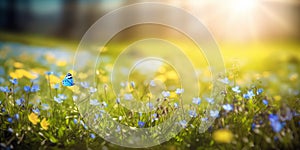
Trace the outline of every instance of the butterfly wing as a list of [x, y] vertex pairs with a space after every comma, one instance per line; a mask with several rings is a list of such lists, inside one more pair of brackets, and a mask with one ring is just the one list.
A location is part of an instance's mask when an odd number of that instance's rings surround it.
[[69, 72], [62, 81], [63, 86], [73, 86], [74, 84], [73, 78], [71, 74]]

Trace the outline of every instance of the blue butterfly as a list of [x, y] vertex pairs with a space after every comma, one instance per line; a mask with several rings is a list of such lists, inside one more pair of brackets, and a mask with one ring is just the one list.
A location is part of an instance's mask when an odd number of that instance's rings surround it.
[[74, 84], [73, 78], [71, 73], [67, 73], [67, 74], [63, 80], [62, 81], [63, 86], [73, 86]]

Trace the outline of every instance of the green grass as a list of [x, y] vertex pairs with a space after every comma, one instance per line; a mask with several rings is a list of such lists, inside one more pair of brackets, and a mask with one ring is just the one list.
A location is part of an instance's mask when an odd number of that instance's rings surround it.
[[[205, 108], [210, 104], [204, 99], [209, 96], [211, 81], [201, 80], [199, 84], [204, 90], [200, 92], [201, 101], [200, 105], [193, 104], [184, 106], [181, 105], [181, 95], [174, 94], [174, 89], [170, 90], [172, 96], [165, 98], [158, 94], [160, 108], [153, 110], [149, 113], [139, 114], [124, 108], [116, 103], [116, 96], [107, 80], [112, 63], [102, 64], [96, 69], [100, 72], [95, 77], [95, 87], [91, 82], [89, 86], [98, 89], [94, 94], [86, 95], [88, 100], [81, 103], [73, 99], [74, 95], [80, 96], [77, 91], [88, 93], [89, 89], [82, 86], [78, 81], [89, 81], [88, 77], [95, 75], [88, 67], [86, 72], [73, 74], [76, 83], [75, 87], [69, 88], [61, 85], [61, 81], [71, 65], [58, 66], [55, 60], [43, 64], [37, 61], [43, 59], [48, 60], [46, 54], [34, 59], [28, 56], [14, 56], [0, 59], [1, 68], [5, 71], [0, 74], [1, 79], [0, 106], [1, 111], [0, 116], [0, 139], [2, 146], [8, 147], [12, 146], [18, 149], [86, 149], [90, 148], [97, 149], [105, 147], [113, 149], [121, 149], [118, 145], [109, 143], [92, 131], [92, 126], [88, 126], [89, 120], [93, 120], [95, 116], [86, 116], [86, 113], [103, 110], [118, 120], [121, 115], [122, 119], [118, 121], [125, 125], [139, 128], [138, 121], [143, 121], [146, 127], [155, 126], [163, 122], [178, 109], [184, 109], [187, 114], [189, 110], [196, 110], [197, 116], [193, 118], [183, 130], [169, 141], [153, 147], [149, 149], [277, 149], [296, 149], [299, 145], [300, 122], [299, 77], [300, 68], [299, 61], [299, 44], [292, 42], [279, 43], [265, 42], [266, 43], [228, 44], [220, 43], [227, 70], [226, 76], [230, 82], [226, 86], [224, 104], [231, 104], [234, 110], [228, 111], [221, 107], [219, 115], [210, 128], [205, 133], [199, 133], [199, 127], [205, 115]], [[56, 47], [56, 45], [69, 45], [70, 49], [74, 49], [75, 43], [66, 43], [57, 39], [48, 40], [32, 37], [26, 38], [6, 34], [0, 38], [8, 40], [12, 40], [32, 45]], [[120, 94], [121, 102], [125, 102], [124, 93], [130, 94], [145, 102], [149, 96], [148, 85], [135, 82], [134, 86], [129, 84], [115, 94]], [[18, 79], [18, 84], [14, 84], [9, 80], [11, 73], [20, 68], [37, 73], [39, 78], [32, 80], [25, 76]], [[227, 129], [233, 136], [229, 143], [224, 143], [215, 139], [212, 135], [221, 129]], [[114, 60], [119, 49], [123, 49], [128, 43], [120, 43], [108, 45], [108, 51], [103, 54]], [[40, 122], [35, 125], [27, 118], [32, 112], [39, 116]], [[101, 106], [105, 101], [107, 105], [96, 109], [90, 105], [90, 100], [97, 99]], [[198, 66], [204, 73], [198, 76], [201, 79], [210, 77], [210, 73], [205, 73], [205, 62]], [[132, 134], [128, 131], [119, 131], [119, 139], [124, 140]], [[38, 85], [40, 90], [29, 92], [24, 91], [24, 86], [31, 86]], [[43, 129], [40, 123], [44, 117], [50, 124], [47, 130]], [[109, 126], [105, 119], [97, 118], [99, 126]], [[148, 119], [156, 112], [160, 118], [153, 122]], [[62, 103], [58, 103], [54, 99], [60, 96], [66, 96]], [[272, 125], [283, 126], [277, 133], [273, 130]], [[279, 119], [275, 121], [270, 120], [270, 114], [278, 115]], [[188, 56], [193, 55], [195, 50], [193, 48], [186, 50]], [[250, 98], [244, 97], [249, 91], [253, 91], [254, 96]], [[236, 85], [240, 87], [240, 94], [232, 90]], [[23, 98], [24, 102], [19, 106], [15, 101]], [[46, 75], [45, 71], [54, 71], [53, 75]], [[170, 87], [177, 82], [167, 80]], [[195, 64], [203, 60], [192, 59]], [[139, 76], [135, 75], [132, 79], [138, 81]], [[258, 89], [263, 89], [263, 93], [257, 94]], [[9, 88], [9, 92], [3, 92], [5, 87]], [[167, 74], [158, 74], [168, 79]], [[14, 118], [14, 114], [19, 114], [19, 119]], [[60, 85], [57, 89], [53, 87], [56, 83]], [[43, 110], [46, 103], [50, 108]], [[16, 62], [22, 63], [24, 66], [18, 66]], [[178, 108], [174, 107], [174, 103], [179, 104]], [[184, 120], [183, 116], [178, 116], [180, 120]], [[267, 101], [267, 105], [263, 103], [263, 99]], [[13, 52], [12, 48], [6, 52]], [[94, 138], [91, 134], [96, 134]], [[39, 113], [35, 111], [37, 108]]]

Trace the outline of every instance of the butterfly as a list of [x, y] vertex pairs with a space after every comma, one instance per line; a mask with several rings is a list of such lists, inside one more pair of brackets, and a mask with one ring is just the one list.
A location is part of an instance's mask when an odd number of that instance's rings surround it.
[[63, 80], [62, 81], [63, 86], [73, 86], [74, 84], [73, 78], [71, 73], [67, 73], [67, 74]]

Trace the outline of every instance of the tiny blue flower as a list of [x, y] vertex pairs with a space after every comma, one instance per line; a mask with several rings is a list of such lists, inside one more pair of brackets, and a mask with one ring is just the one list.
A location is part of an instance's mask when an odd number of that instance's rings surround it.
[[102, 103], [102, 105], [105, 109], [108, 105], [104, 100]]
[[236, 87], [232, 87], [232, 90], [237, 93], [240, 93], [241, 91], [239, 86], [234, 86]]
[[7, 121], [10, 123], [14, 122], [12, 121], [14, 120], [10, 117], [6, 119], [8, 120]]
[[8, 131], [12, 133], [15, 131], [11, 128], [8, 128]]
[[230, 104], [226, 104], [222, 106], [224, 110], [228, 111], [228, 112], [233, 110], [233, 106]]
[[197, 114], [195, 110], [190, 110], [189, 113], [190, 117], [197, 117]]
[[30, 92], [30, 86], [24, 86], [24, 90], [26, 93]]
[[138, 121], [138, 126], [141, 128], [145, 126], [145, 122], [141, 121]]
[[201, 118], [201, 121], [205, 122], [208, 121], [208, 118], [204, 117], [206, 118]]
[[214, 104], [214, 98], [206, 98], [206, 101], [211, 104]]
[[181, 88], [177, 88], [175, 92], [178, 96], [179, 95], [183, 93], [184, 91], [185, 90]]
[[63, 101], [61, 98], [54, 96], [54, 101], [56, 101], [58, 103], [62, 103]]
[[282, 130], [283, 126], [283, 124], [279, 121], [279, 117], [277, 115], [271, 114], [269, 116], [269, 120], [272, 128], [274, 132], [278, 133], [279, 132]]
[[163, 98], [164, 97], [166, 98], [170, 96], [170, 92], [168, 91], [162, 91]]
[[92, 87], [90, 87], [90, 93], [92, 94], [98, 91], [97, 90], [97, 89]]
[[229, 84], [230, 81], [229, 80], [226, 76], [224, 79], [220, 79], [220, 83], [221, 82], [225, 84]]
[[14, 115], [14, 117], [17, 121], [20, 117], [18, 113]]
[[251, 127], [252, 130], [256, 128], [256, 124], [254, 122], [253, 124], [252, 122]]
[[133, 81], [131, 81], [130, 84], [132, 88], [135, 88], [135, 82]]
[[42, 110], [49, 110], [50, 108], [50, 106], [49, 105], [44, 103], [43, 105], [42, 103]]
[[7, 86], [5, 87], [0, 87], [0, 90], [5, 93], [9, 93], [10, 91], [8, 87]]
[[120, 98], [119, 97], [116, 99], [116, 103], [119, 104], [120, 104]]
[[132, 100], [133, 99], [133, 95], [130, 93], [128, 94], [124, 94], [124, 99], [127, 100]]
[[250, 90], [245, 94], [243, 94], [243, 97], [246, 99], [250, 99], [255, 96], [252, 90]]
[[33, 109], [32, 110], [35, 114], [40, 115], [40, 110], [37, 108]]
[[195, 105], [199, 105], [201, 103], [201, 99], [198, 97], [194, 97], [192, 101], [192, 103], [197, 104]]
[[96, 138], [95, 134], [91, 133], [90, 136], [93, 140], [94, 139]]
[[154, 87], [155, 85], [156, 87], [156, 84], [154, 80], [151, 80], [150, 82], [150, 86]]
[[183, 120], [178, 123], [184, 128], [188, 127], [187, 126], [187, 124], [186, 120]]
[[178, 108], [178, 103], [174, 103], [174, 108]]
[[219, 111], [217, 110], [210, 110], [210, 116], [213, 117], [218, 117], [219, 115]]
[[90, 100], [90, 105], [94, 105], [95, 106], [100, 105], [99, 101], [96, 99], [92, 99], [94, 100]]
[[263, 91], [262, 87], [261, 89], [260, 87], [257, 91], [257, 95], [261, 94]]
[[53, 88], [55, 89], [59, 89], [60, 88], [60, 84], [56, 83], [58, 84], [54, 84]]
[[115, 131], [118, 132], [122, 131], [121, 130], [120, 126], [118, 125]]
[[25, 102], [24, 98], [19, 98], [21, 99], [18, 99], [15, 101], [18, 106], [22, 106], [24, 103]]
[[31, 92], [36, 92], [40, 90], [39, 87], [39, 85], [33, 85], [31, 88]]
[[46, 75], [51, 75], [55, 73], [51, 71], [50, 71], [45, 72]]
[[9, 81], [14, 85], [18, 84], [18, 83], [17, 79], [10, 79]]
[[58, 94], [58, 97], [63, 100], [67, 99], [67, 96], [64, 94]]
[[264, 99], [262, 101], [264, 105], [268, 105], [268, 101]]
[[84, 88], [89, 88], [89, 83], [85, 82], [80, 82], [80, 85]]
[[74, 124], [77, 124], [78, 122], [78, 121], [75, 117], [73, 120]]
[[149, 109], [153, 109], [153, 104], [150, 102], [149, 101], [146, 105]]

